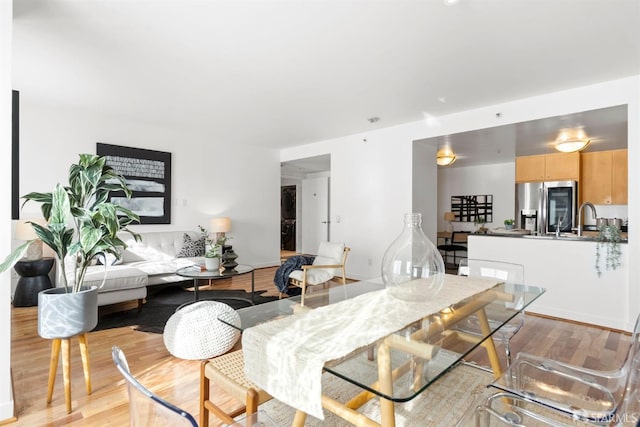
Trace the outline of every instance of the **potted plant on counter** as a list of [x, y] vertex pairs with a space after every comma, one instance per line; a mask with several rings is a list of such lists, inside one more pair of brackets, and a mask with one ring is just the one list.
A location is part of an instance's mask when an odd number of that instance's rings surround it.
[[515, 220], [513, 219], [505, 219], [504, 222], [504, 226], [506, 230], [511, 230], [514, 228]]
[[[31, 221], [35, 234], [55, 253], [61, 273], [59, 277], [63, 283], [57, 287], [43, 291], [39, 294], [38, 311], [38, 333], [44, 338], [68, 338], [91, 330], [97, 325], [97, 288], [87, 289], [84, 285], [84, 278], [88, 267], [98, 258], [104, 258], [109, 253], [119, 259], [126, 245], [116, 234], [121, 231], [129, 232], [138, 241], [140, 236], [128, 229], [128, 225], [139, 220], [138, 215], [119, 205], [108, 202], [110, 193], [115, 191], [122, 192], [127, 198], [131, 195], [124, 178], [107, 165], [105, 158], [89, 154], [81, 154], [78, 164], [72, 164], [69, 170], [68, 187], [58, 183], [51, 193], [32, 192], [22, 197], [26, 201], [41, 202], [41, 210], [47, 224], [43, 226]], [[24, 256], [28, 248], [36, 240], [31, 240], [18, 247], [0, 265], [0, 272], [6, 271]]]
[[602, 259], [601, 249], [605, 248], [605, 270], [615, 270], [621, 265], [620, 258], [621, 252], [619, 247], [619, 243], [621, 240], [621, 231], [619, 227], [615, 225], [605, 225], [603, 224], [598, 226], [599, 233], [596, 237], [597, 242], [596, 247], [595, 269], [598, 277], [600, 277], [602, 273], [601, 264]]

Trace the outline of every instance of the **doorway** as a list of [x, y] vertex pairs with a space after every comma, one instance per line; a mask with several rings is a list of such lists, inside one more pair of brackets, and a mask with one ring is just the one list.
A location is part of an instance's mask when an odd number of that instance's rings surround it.
[[295, 244], [295, 252], [300, 253], [315, 254], [321, 241], [327, 241], [330, 237], [330, 193], [330, 154], [289, 161], [281, 163], [281, 250], [289, 251], [293, 240]]
[[296, 252], [296, 198], [296, 185], [287, 185], [285, 186], [281, 186], [281, 250]]

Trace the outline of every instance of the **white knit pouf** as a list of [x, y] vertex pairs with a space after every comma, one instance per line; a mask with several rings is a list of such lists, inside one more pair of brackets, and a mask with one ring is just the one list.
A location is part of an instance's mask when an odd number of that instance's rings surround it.
[[173, 356], [184, 359], [195, 360], [211, 358], [225, 353], [231, 349], [237, 341], [240, 335], [240, 331], [218, 320], [219, 318], [240, 327], [240, 317], [234, 309], [226, 304], [215, 301], [201, 301], [186, 306], [179, 310], [170, 317], [165, 326], [163, 336], [164, 343], [167, 349]]

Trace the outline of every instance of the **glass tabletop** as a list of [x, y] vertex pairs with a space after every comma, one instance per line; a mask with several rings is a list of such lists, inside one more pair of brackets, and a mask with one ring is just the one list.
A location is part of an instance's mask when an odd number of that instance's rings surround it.
[[[397, 402], [404, 402], [412, 399], [460, 362], [472, 351], [522, 311], [546, 291], [540, 287], [508, 284], [503, 283], [420, 320], [365, 348], [361, 348], [339, 360], [329, 362], [324, 369], [328, 372], [373, 393]], [[325, 290], [307, 293], [305, 297], [305, 307], [300, 306], [300, 297], [288, 298], [237, 310], [241, 320], [239, 329], [243, 330], [264, 322], [295, 314], [302, 315], [308, 310], [352, 298], [363, 293], [385, 289], [380, 280], [357, 282], [343, 286], [336, 286]], [[392, 391], [381, 391], [377, 384], [379, 368], [376, 355], [384, 345], [390, 355], [393, 384]], [[480, 320], [486, 315], [487, 322]]]
[[218, 269], [210, 271], [208, 270], [203, 270], [197, 265], [180, 268], [176, 272], [179, 276], [196, 279], [220, 279], [230, 277], [230, 276], [246, 274], [254, 271], [254, 267], [247, 265], [238, 264], [233, 270], [226, 270]]

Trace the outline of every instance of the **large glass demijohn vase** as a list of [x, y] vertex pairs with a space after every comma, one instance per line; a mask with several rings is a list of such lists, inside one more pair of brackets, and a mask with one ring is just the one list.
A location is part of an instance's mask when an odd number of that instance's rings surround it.
[[428, 300], [439, 292], [444, 284], [445, 266], [441, 255], [435, 246], [426, 236], [421, 227], [422, 217], [420, 213], [407, 213], [404, 218], [404, 227], [401, 234], [390, 244], [383, 257], [381, 270], [383, 282], [391, 294], [399, 299], [411, 301]]

